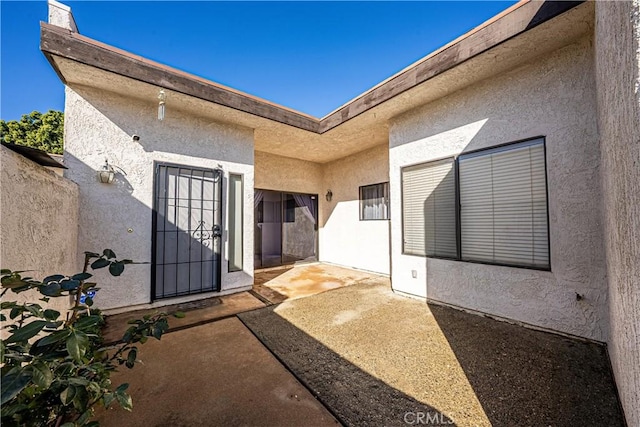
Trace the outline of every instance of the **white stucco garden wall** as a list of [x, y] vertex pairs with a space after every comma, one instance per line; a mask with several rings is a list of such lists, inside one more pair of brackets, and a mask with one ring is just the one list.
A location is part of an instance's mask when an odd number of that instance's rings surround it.
[[[600, 173], [592, 38], [586, 38], [500, 76], [482, 82], [400, 116], [392, 121], [390, 131], [390, 160], [392, 236], [392, 285], [395, 290], [533, 325], [600, 341], [606, 341], [608, 328], [606, 273], [601, 215]], [[400, 171], [405, 166], [537, 136], [546, 136], [551, 255], [551, 272], [435, 259], [402, 254], [401, 190]], [[576, 292], [585, 298], [577, 302]], [[412, 278], [412, 270], [416, 270], [417, 278]]]
[[332, 202], [327, 202], [323, 196], [320, 211], [320, 261], [327, 262], [388, 275], [390, 271], [389, 240], [389, 220], [377, 220], [361, 221], [359, 214], [359, 186], [389, 182], [389, 152], [386, 144], [376, 147], [324, 165], [323, 187], [325, 192], [330, 188], [333, 194]]
[[[120, 258], [127, 258], [142, 262], [150, 262], [152, 253], [153, 161], [159, 161], [197, 167], [220, 168], [224, 171], [223, 190], [223, 229], [222, 293], [250, 287], [253, 281], [253, 130], [214, 122], [202, 115], [184, 114], [168, 103], [165, 121], [157, 121], [157, 104], [154, 99], [147, 102], [89, 88], [67, 88], [65, 106], [65, 163], [69, 168], [65, 175], [80, 185], [80, 207], [78, 257], [86, 250], [99, 251], [105, 248], [112, 248]], [[149, 264], [128, 266], [121, 278], [113, 278], [100, 270], [96, 276], [101, 288], [95, 300], [98, 307], [105, 309], [126, 308], [131, 309], [151, 302], [151, 268]], [[244, 180], [243, 271], [227, 272], [228, 201], [227, 186], [229, 173], [242, 174]], [[125, 171], [127, 175], [118, 174], [112, 185], [99, 183], [96, 171], [104, 164], [105, 158]], [[158, 301], [156, 305], [202, 298], [211, 293]], [[131, 137], [135, 134], [141, 138], [137, 142]]]
[[[71, 275], [81, 271], [82, 265], [77, 262], [78, 185], [2, 146], [0, 150], [0, 267], [13, 270], [30, 270], [23, 274], [40, 280], [51, 274]], [[42, 295], [29, 292], [18, 294], [9, 293], [4, 298], [21, 302], [38, 300]], [[63, 312], [69, 308], [69, 300], [65, 298], [53, 298], [47, 306]]]
[[622, 2], [597, 2], [595, 31], [596, 77], [602, 170], [604, 224], [609, 286], [609, 308], [610, 330], [608, 348], [620, 398], [629, 426], [640, 426], [640, 0]]

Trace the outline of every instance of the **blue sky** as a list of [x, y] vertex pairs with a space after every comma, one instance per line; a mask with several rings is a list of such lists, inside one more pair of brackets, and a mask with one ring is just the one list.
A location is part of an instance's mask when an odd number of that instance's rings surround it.
[[[405, 2], [189, 2], [62, 1], [71, 7], [81, 34], [134, 53], [309, 114], [321, 117], [415, 61], [485, 21], [514, 3], [481, 1]], [[4, 1], [0, 2], [1, 24], [1, 71], [0, 118], [10, 121], [34, 110], [63, 109], [64, 87], [39, 50], [39, 21], [47, 21], [47, 3], [43, 1]]]

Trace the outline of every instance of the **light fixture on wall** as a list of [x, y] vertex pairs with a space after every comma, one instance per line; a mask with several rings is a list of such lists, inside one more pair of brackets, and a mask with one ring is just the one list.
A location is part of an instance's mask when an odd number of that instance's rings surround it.
[[333, 194], [331, 190], [329, 189], [326, 194], [326, 196], [325, 196], [327, 201], [330, 202], [332, 199]]
[[159, 102], [158, 109], [158, 120], [160, 121], [164, 120], [165, 116], [165, 108], [166, 94], [162, 88], [159, 92], [158, 97]]
[[[107, 159], [105, 159], [105, 163], [98, 172], [98, 178], [101, 183], [110, 184], [112, 183], [115, 177], [116, 172], [113, 166], [109, 164]], [[117, 169], [125, 175], [127, 173], [119, 167], [115, 166], [116, 170]]]

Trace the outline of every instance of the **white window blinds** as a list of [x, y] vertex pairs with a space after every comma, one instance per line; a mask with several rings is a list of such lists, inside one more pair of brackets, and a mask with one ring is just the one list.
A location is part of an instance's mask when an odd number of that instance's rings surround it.
[[466, 260], [545, 268], [549, 268], [549, 254], [544, 146], [542, 139], [541, 139], [461, 156], [459, 160], [461, 241], [461, 259]]
[[448, 159], [435, 162], [408, 167], [402, 170], [403, 226], [403, 252], [407, 254], [427, 256], [449, 257], [453, 258], [457, 257], [456, 234], [456, 213], [454, 159]]

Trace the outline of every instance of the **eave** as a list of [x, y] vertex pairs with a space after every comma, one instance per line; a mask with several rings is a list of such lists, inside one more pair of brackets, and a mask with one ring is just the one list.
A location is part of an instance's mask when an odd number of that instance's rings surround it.
[[577, 6], [585, 2], [544, 2], [522, 1], [473, 30], [403, 70], [324, 117], [319, 119], [118, 49], [65, 29], [41, 23], [41, 49], [65, 84], [92, 85], [90, 81], [69, 70], [64, 64], [77, 63], [80, 69], [95, 69], [108, 74], [114, 79], [139, 81], [139, 88], [163, 88], [177, 94], [187, 107], [187, 98], [210, 105], [211, 118], [255, 128], [256, 150], [319, 162], [327, 162], [388, 141], [388, 120], [410, 109], [437, 99], [478, 81], [506, 71], [547, 52], [565, 45], [589, 30], [593, 17], [592, 5]]

